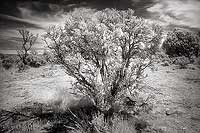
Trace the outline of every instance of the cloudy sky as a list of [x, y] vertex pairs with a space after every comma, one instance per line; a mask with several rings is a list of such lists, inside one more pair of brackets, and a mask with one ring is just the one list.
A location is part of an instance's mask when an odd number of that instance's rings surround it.
[[[17, 49], [16, 48], [20, 43], [19, 35], [16, 30], [25, 27], [35, 33], [43, 34], [45, 30], [51, 25], [59, 25], [64, 23], [65, 19], [64, 14], [71, 10], [75, 8], [82, 7], [87, 7], [99, 10], [106, 8], [116, 8], [121, 9], [134, 8], [136, 15], [152, 19], [161, 21], [169, 25], [173, 25], [186, 27], [196, 29], [200, 29], [200, 0], [14, 0], [1, 0], [0, 9], [0, 52], [7, 50]], [[39, 49], [44, 47], [44, 43], [42, 42], [40, 37], [35, 47]]]

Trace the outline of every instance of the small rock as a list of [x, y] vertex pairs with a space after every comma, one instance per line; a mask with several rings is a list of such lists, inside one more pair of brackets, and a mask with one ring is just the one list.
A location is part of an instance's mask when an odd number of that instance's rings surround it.
[[165, 112], [165, 113], [167, 116], [177, 114], [175, 115], [180, 115], [184, 113], [184, 111], [179, 109], [179, 110], [170, 109]]
[[45, 75], [43, 74], [41, 74], [41, 77], [45, 77]]

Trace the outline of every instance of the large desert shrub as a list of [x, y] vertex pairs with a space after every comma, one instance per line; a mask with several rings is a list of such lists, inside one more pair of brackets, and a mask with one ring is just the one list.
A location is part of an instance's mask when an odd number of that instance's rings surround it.
[[154, 54], [154, 46], [159, 44], [162, 36], [162, 29], [158, 24], [150, 22], [144, 19], [134, 16], [134, 11], [130, 9], [125, 11], [119, 11], [112, 9], [105, 9], [105, 10], [92, 13], [90, 10], [82, 10], [77, 13], [77, 11], [69, 13], [67, 16], [66, 22], [64, 27], [55, 27], [57, 26], [50, 27], [45, 36], [46, 43], [52, 52], [57, 63], [62, 65], [68, 75], [74, 77], [77, 81], [73, 84], [73, 88], [84, 95], [88, 96], [97, 108], [109, 119], [123, 108], [124, 103], [123, 102], [126, 97], [132, 98], [136, 97], [136, 91], [139, 87], [138, 86], [144, 77], [144, 70], [152, 65], [153, 59], [152, 55]]
[[162, 46], [166, 53], [167, 54], [171, 57], [184, 56], [190, 58], [192, 57], [190, 56], [194, 56], [198, 57], [200, 53], [200, 38], [195, 34], [191, 32], [182, 30], [180, 29], [174, 29], [174, 30], [169, 32], [165, 41], [164, 41]]

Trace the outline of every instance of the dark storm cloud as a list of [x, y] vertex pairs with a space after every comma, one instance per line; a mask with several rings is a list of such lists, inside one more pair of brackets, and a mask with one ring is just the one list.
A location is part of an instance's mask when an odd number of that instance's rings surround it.
[[17, 8], [17, 1], [6, 0], [2, 0], [4, 1], [1, 1], [0, 8], [0, 13], [3, 14], [14, 16], [20, 16], [20, 12]]
[[83, 5], [88, 6], [92, 8], [98, 9], [111, 8], [125, 9], [130, 8], [136, 8], [148, 5], [153, 1], [155, 0], [14, 0], [16, 1], [8, 0], [1, 0], [0, 11], [1, 13], [5, 13], [9, 15], [15, 15], [13, 16], [19, 15], [20, 17], [20, 12], [18, 8], [20, 6], [24, 6], [35, 11], [37, 11], [41, 13], [46, 12], [54, 12], [53, 8], [50, 7], [49, 4], [59, 6], [59, 8], [63, 8], [66, 10], [68, 10], [76, 7], [85, 6]]

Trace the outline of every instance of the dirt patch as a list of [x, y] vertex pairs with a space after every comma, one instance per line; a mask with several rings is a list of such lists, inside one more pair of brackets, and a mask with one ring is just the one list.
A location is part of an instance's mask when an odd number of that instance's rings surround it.
[[2, 72], [0, 84], [0, 107], [4, 109], [10, 109], [14, 107], [29, 103], [30, 102], [39, 102], [44, 103], [56, 101], [61, 96], [57, 96], [60, 94], [64, 95], [62, 97], [63, 99], [65, 95], [65, 101], [71, 99], [68, 88], [72, 87], [71, 86], [72, 78], [66, 75], [64, 71], [59, 67], [61, 66], [52, 66], [48, 65], [50, 66], [45, 66], [38, 68], [31, 68], [25, 71], [20, 73], [16, 71], [12, 70], [8, 71], [2, 69]]
[[158, 70], [154, 72], [148, 72], [149, 76], [145, 80], [148, 87], [144, 91], [144, 92], [154, 96], [154, 100], [152, 100], [153, 105], [154, 105], [151, 118], [148, 118], [156, 129], [161, 129], [166, 132], [186, 132], [195, 133], [200, 132], [200, 122], [199, 118], [200, 110], [199, 106], [200, 104], [200, 82], [198, 82], [200, 77], [200, 71], [198, 67], [192, 66], [196, 69], [179, 69], [175, 66], [170, 66], [166, 67], [158, 66]]

